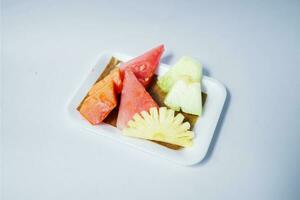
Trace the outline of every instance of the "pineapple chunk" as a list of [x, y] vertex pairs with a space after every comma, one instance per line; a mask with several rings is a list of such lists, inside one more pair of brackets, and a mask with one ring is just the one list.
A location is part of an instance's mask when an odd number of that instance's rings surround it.
[[158, 108], [152, 107], [149, 112], [143, 111], [139, 114], [135, 114], [132, 120], [128, 121], [128, 127], [123, 129], [123, 134], [127, 136], [135, 137], [150, 140], [160, 141], [185, 147], [189, 147], [192, 146], [192, 140], [195, 134], [191, 131], [189, 131], [191, 125], [187, 122], [183, 122], [184, 116], [180, 113], [175, 116], [175, 111], [171, 109], [167, 109], [166, 107], [160, 107], [158, 111]]

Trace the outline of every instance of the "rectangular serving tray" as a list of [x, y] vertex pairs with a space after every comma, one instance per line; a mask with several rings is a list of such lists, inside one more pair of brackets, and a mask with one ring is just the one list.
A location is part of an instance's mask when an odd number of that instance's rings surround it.
[[[88, 91], [95, 82], [106, 66], [111, 58], [114, 57], [125, 62], [133, 57], [123, 54], [106, 52], [101, 54], [100, 54], [98, 62], [89, 72], [84, 82], [79, 87], [70, 101], [67, 108], [68, 114], [72, 121], [79, 127], [84, 129], [88, 132], [93, 132], [97, 134], [131, 146], [135, 148], [158, 157], [183, 165], [193, 165], [203, 160], [208, 150], [210, 144], [226, 98], [226, 89], [221, 83], [214, 79], [203, 75], [202, 84], [202, 91], [208, 95], [203, 109], [202, 117], [199, 117], [193, 129], [195, 136], [192, 147], [175, 150], [171, 149], [150, 141], [123, 136], [120, 130], [108, 124], [103, 124], [95, 126], [92, 125], [81, 116], [77, 109], [78, 106], [87, 93]], [[162, 63], [161, 62], [156, 73], [159, 77], [167, 71], [170, 66]]]

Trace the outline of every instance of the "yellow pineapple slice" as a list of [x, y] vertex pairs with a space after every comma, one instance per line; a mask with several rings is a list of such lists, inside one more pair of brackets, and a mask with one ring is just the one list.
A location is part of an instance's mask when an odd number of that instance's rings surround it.
[[192, 146], [192, 140], [195, 134], [191, 131], [189, 131], [190, 127], [189, 122], [184, 122], [184, 116], [180, 113], [175, 116], [175, 111], [171, 109], [167, 109], [166, 107], [161, 107], [158, 109], [154, 107], [150, 108], [149, 112], [143, 111], [139, 114], [135, 114], [132, 119], [128, 122], [127, 127], [123, 129], [123, 134], [127, 136], [135, 137], [144, 139], [164, 142], [177, 145], [184, 147], [188, 147]]

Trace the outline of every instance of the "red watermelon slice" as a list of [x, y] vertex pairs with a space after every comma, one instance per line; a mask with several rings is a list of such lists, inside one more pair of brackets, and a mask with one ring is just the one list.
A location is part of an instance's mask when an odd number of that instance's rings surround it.
[[127, 69], [129, 69], [134, 73], [137, 78], [142, 84], [145, 88], [146, 87], [148, 86], [157, 68], [162, 54], [164, 50], [164, 45], [161, 45], [157, 47], [152, 49], [145, 53], [129, 61], [122, 64], [120, 68], [122, 73]]
[[124, 75], [123, 85], [123, 89], [121, 95], [121, 99], [118, 116], [117, 121], [117, 126], [119, 129], [123, 129], [127, 124], [128, 121], [131, 120], [134, 115], [134, 114], [139, 113], [143, 111], [148, 111], [152, 107], [158, 107], [157, 103], [153, 100], [149, 93], [147, 92], [143, 86], [137, 79], [133, 72], [129, 70], [125, 70]]

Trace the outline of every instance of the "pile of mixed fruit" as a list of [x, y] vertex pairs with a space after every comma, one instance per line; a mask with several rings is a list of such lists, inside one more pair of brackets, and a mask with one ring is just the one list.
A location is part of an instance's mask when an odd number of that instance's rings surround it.
[[93, 125], [97, 125], [103, 122], [111, 124], [122, 130], [123, 135], [150, 140], [171, 147], [191, 147], [194, 134], [191, 128], [193, 124], [202, 113], [202, 104], [205, 99], [201, 91], [202, 65], [194, 59], [189, 57], [183, 57], [163, 75], [158, 77], [155, 74], [165, 47], [161, 45], [139, 56], [126, 62], [122, 62], [113, 57], [99, 78], [96, 82], [90, 89], [85, 97], [77, 108], [81, 115]]

